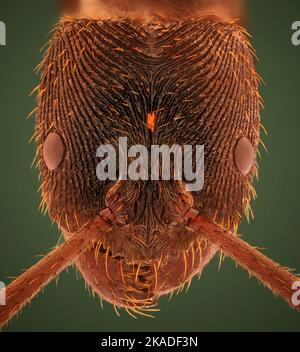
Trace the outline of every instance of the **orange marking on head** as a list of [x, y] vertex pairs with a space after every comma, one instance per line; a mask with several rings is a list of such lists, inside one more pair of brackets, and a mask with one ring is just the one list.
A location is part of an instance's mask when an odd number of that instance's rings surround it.
[[148, 113], [147, 120], [147, 126], [150, 131], [151, 129], [152, 134], [154, 132], [155, 122], [156, 117], [154, 112], [150, 113]]

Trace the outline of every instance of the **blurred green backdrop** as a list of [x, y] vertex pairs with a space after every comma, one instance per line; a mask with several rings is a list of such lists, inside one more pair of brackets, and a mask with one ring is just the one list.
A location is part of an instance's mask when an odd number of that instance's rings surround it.
[[[254, 279], [249, 280], [247, 272], [237, 268], [231, 260], [227, 258], [219, 273], [217, 257], [205, 271], [200, 281], [195, 280], [188, 293], [177, 296], [170, 302], [165, 298], [159, 303], [162, 310], [154, 320], [145, 318], [133, 319], [123, 312], [121, 318], [117, 317], [110, 305], [106, 304], [102, 310], [98, 299], [90, 297], [81, 279], [77, 279], [73, 268], [61, 275], [58, 284], [51, 283], [4, 331], [212, 331], [300, 331], [300, 315], [294, 312], [282, 301], [276, 298]], [[34, 128], [34, 119], [26, 121], [26, 116], [34, 107], [34, 99], [28, 97], [29, 92], [38, 84], [38, 79], [33, 72], [41, 57], [39, 50], [49, 37], [48, 33], [57, 20], [55, 0], [31, 0], [25, 1], [11, 0], [0, 2], [0, 20], [5, 22], [7, 27], [7, 47], [0, 47], [0, 94], [1, 136], [0, 140], [1, 166], [1, 195], [0, 280], [9, 282], [8, 276], [17, 276], [23, 268], [28, 268], [37, 261], [36, 255], [44, 254], [57, 243], [59, 235], [55, 227], [51, 228], [49, 219], [37, 212], [39, 201], [37, 171], [29, 167], [35, 154], [34, 145], [27, 145]], [[298, 221], [300, 217], [299, 155], [300, 105], [299, 93], [300, 85], [300, 47], [294, 47], [291, 43], [291, 24], [300, 18], [300, 4], [298, 0], [283, 2], [268, 0], [250, 0], [249, 5], [249, 28], [260, 62], [257, 67], [267, 84], [260, 89], [266, 106], [261, 118], [270, 135], [264, 138], [270, 154], [262, 153], [260, 181], [257, 185], [259, 197], [253, 204], [256, 219], [249, 225], [245, 223], [240, 230], [251, 244], [268, 249], [264, 252], [278, 262], [300, 271], [300, 235]]]

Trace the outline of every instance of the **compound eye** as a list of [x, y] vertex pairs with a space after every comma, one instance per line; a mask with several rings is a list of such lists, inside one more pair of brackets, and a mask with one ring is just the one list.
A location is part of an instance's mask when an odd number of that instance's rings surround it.
[[251, 143], [248, 138], [244, 137], [243, 137], [238, 140], [238, 141], [235, 147], [234, 154], [235, 165], [238, 170], [242, 175], [246, 176], [250, 171], [254, 163], [255, 159], [255, 152], [253, 147]]
[[43, 157], [47, 167], [50, 171], [52, 171], [58, 168], [62, 161], [64, 156], [64, 150], [65, 148], [62, 139], [57, 133], [53, 132], [51, 132], [47, 137], [44, 143], [43, 148]]

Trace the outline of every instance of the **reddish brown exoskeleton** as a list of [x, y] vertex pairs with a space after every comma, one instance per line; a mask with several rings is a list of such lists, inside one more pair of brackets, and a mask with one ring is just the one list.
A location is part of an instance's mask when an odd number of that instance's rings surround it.
[[[41, 66], [42, 71], [37, 100], [36, 138], [38, 149], [38, 164], [41, 171], [43, 204], [64, 234], [65, 242], [7, 287], [7, 305], [0, 308], [0, 327], [4, 324], [68, 265], [74, 264], [94, 292], [117, 307], [123, 307], [132, 315], [138, 314], [147, 315], [152, 312], [160, 296], [170, 293], [188, 283], [206, 266], [218, 251], [228, 256], [292, 305], [293, 284], [298, 278], [264, 256], [237, 236], [237, 230], [244, 213], [249, 216], [251, 195], [255, 195], [252, 182], [259, 169], [255, 157], [260, 139], [259, 96], [259, 79], [253, 64], [253, 52], [244, 29], [237, 23], [241, 12], [239, 1], [140, 1], [91, 0], [72, 3], [72, 8], [68, 7], [57, 27]], [[205, 177], [203, 190], [195, 192], [186, 191], [185, 180], [155, 181], [99, 181], [96, 175], [98, 146], [105, 144], [116, 146], [119, 137], [127, 137], [129, 145], [143, 145], [149, 148], [153, 145], [205, 145]]]

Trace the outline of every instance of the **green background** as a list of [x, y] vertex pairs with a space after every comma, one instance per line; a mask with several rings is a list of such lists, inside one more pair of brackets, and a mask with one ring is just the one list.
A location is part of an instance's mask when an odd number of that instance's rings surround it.
[[[71, 269], [61, 275], [58, 284], [52, 283], [16, 318], [9, 325], [4, 331], [210, 331], [300, 331], [300, 314], [292, 311], [286, 303], [275, 297], [254, 279], [249, 280], [248, 273], [236, 267], [232, 260], [226, 259], [219, 273], [217, 257], [205, 271], [200, 281], [195, 280], [187, 294], [179, 294], [170, 303], [166, 297], [160, 301], [161, 311], [154, 320], [146, 318], [132, 319], [124, 312], [118, 318], [110, 305], [104, 304], [103, 311], [98, 299], [91, 297], [84, 287], [84, 282], [76, 277], [75, 271]], [[0, 142], [1, 164], [0, 180], [1, 188], [0, 217], [0, 280], [9, 282], [8, 276], [16, 276], [24, 269], [29, 267], [37, 261], [36, 255], [47, 253], [57, 242], [59, 235], [55, 227], [51, 228], [49, 219], [37, 212], [40, 197], [37, 193], [38, 185], [37, 170], [29, 168], [35, 153], [34, 145], [27, 145], [34, 129], [34, 119], [26, 121], [26, 116], [34, 107], [34, 98], [29, 98], [28, 94], [37, 85], [38, 79], [32, 71], [42, 56], [38, 50], [50, 38], [47, 34], [57, 20], [54, 0], [2, 1], [0, 7], [0, 19], [7, 24], [7, 47], [0, 47]], [[259, 197], [253, 204], [256, 219], [249, 224], [244, 223], [240, 230], [251, 244], [264, 248], [267, 255], [284, 265], [300, 270], [299, 200], [300, 196], [299, 176], [300, 118], [300, 47], [294, 47], [291, 43], [291, 24], [300, 18], [300, 4], [298, 0], [289, 1], [251, 0], [249, 4], [249, 27], [260, 63], [256, 66], [267, 84], [260, 89], [266, 106], [261, 118], [269, 133], [264, 139], [270, 154], [262, 153], [260, 180], [257, 187]]]

